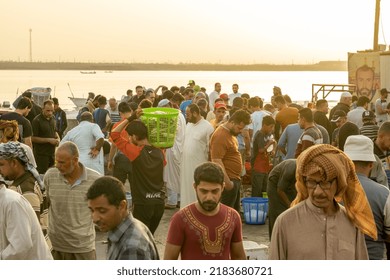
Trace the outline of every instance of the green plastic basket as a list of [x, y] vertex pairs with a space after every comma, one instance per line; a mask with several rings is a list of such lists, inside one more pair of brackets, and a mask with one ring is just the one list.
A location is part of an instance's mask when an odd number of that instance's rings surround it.
[[144, 122], [147, 127], [148, 131], [148, 139], [151, 145], [160, 148], [169, 148], [173, 146], [176, 134], [179, 110], [170, 108], [157, 108], [147, 108], [143, 109], [143, 114], [140, 119]]

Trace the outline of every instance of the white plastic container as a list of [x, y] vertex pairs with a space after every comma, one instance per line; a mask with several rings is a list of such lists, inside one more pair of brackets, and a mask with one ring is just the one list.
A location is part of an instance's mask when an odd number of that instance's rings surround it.
[[263, 244], [259, 244], [253, 241], [243, 241], [243, 244], [247, 259], [250, 260], [268, 260], [268, 246], [267, 246]]

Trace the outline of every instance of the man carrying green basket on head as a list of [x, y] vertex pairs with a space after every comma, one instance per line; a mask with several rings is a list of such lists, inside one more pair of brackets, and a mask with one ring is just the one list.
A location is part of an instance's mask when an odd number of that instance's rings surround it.
[[[151, 145], [148, 140], [148, 131], [146, 125], [138, 119], [142, 114], [142, 110], [138, 108], [129, 118], [125, 119], [116, 127], [111, 132], [111, 137], [117, 147], [129, 158], [132, 163], [133, 173], [132, 181], [130, 185], [133, 202], [133, 216], [143, 222], [153, 234], [158, 226], [164, 211], [164, 203], [165, 195], [163, 191], [163, 170], [165, 163], [163, 151]], [[129, 136], [129, 139], [122, 137], [120, 132], [125, 129]]]

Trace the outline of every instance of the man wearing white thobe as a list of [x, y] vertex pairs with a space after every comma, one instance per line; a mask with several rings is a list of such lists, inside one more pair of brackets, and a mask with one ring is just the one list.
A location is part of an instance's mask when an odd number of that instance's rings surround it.
[[191, 104], [186, 109], [186, 116], [188, 123], [186, 127], [181, 170], [180, 183], [180, 207], [181, 209], [192, 203], [197, 201], [196, 194], [193, 187], [194, 180], [193, 177], [194, 171], [198, 165], [207, 161], [208, 159], [210, 137], [214, 130], [210, 123], [201, 117], [199, 107], [195, 104]]

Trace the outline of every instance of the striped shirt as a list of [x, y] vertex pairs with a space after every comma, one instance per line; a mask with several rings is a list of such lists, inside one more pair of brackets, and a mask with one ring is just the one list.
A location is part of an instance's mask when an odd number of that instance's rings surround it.
[[44, 183], [50, 203], [49, 214], [49, 237], [52, 243], [54, 250], [69, 253], [84, 253], [89, 252], [95, 249], [95, 231], [94, 226], [86, 200], [86, 194], [90, 186], [97, 178], [102, 177], [99, 173], [91, 169], [85, 167], [79, 162], [83, 171], [81, 176], [73, 185], [69, 185], [68, 181], [60, 173], [57, 168], [50, 168], [46, 173], [44, 177]]
[[379, 126], [375, 124], [363, 124], [363, 125], [360, 129], [360, 134], [366, 136], [372, 140], [376, 139], [377, 138], [377, 134], [379, 129]]
[[321, 132], [318, 127], [314, 126], [305, 129], [298, 141], [295, 156], [296, 159], [305, 149], [313, 145], [320, 144], [324, 143], [323, 142], [323, 137]]

